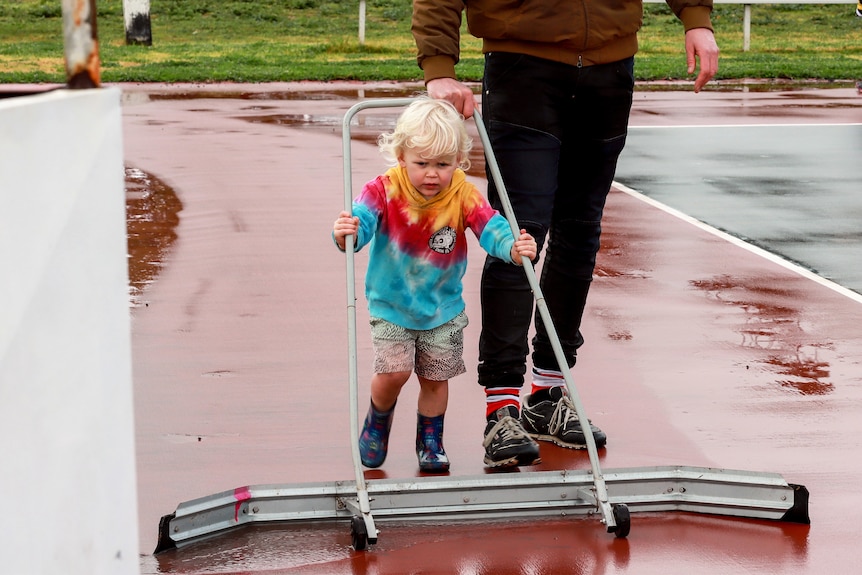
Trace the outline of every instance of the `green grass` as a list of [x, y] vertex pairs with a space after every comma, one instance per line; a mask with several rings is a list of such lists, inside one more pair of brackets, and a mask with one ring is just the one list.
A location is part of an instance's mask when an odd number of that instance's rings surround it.
[[[153, 46], [126, 46], [121, 0], [98, 0], [98, 33], [100, 43], [101, 73], [103, 82], [259, 82], [308, 80], [415, 81], [421, 79], [410, 29], [411, 0], [368, 0], [365, 44], [358, 42], [358, 1], [352, 0], [151, 0]], [[742, 78], [846, 81], [862, 78], [862, 19], [854, 17], [852, 4], [830, 5], [753, 5], [750, 51], [742, 52], [742, 6], [722, 4], [713, 11], [717, 37], [722, 54], [718, 79]], [[0, 7], [0, 83], [64, 83], [61, 0], [2, 0]], [[635, 72], [639, 80], [686, 79], [682, 28], [664, 4], [647, 4]], [[480, 80], [482, 67], [480, 43], [465, 31], [458, 73], [463, 80]]]

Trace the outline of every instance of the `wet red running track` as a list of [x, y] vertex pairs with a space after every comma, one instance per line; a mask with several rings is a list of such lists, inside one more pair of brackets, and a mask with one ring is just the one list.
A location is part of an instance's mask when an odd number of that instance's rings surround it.
[[[366, 552], [353, 552], [347, 524], [249, 528], [154, 556], [159, 519], [183, 502], [246, 485], [352, 480], [347, 396], [348, 372], [345, 263], [330, 239], [331, 223], [343, 204], [340, 118], [359, 96], [405, 95], [398, 85], [123, 86], [126, 166], [151, 174], [173, 190], [182, 206], [171, 243], [160, 256], [159, 273], [136, 296], [133, 325], [140, 539], [143, 573], [395, 574], [412, 573], [505, 574], [858, 573], [862, 568], [857, 523], [862, 507], [862, 302], [618, 189], [609, 198], [600, 259], [584, 325], [587, 341], [573, 376], [590, 417], [609, 434], [608, 448], [600, 452], [602, 468], [684, 465], [773, 472], [810, 489], [810, 525], [679, 513], [633, 513], [631, 536], [615, 540], [595, 518], [382, 526], [379, 543]], [[769, 122], [802, 123], [859, 121], [862, 99], [851, 89], [774, 92], [637, 93], [633, 125]], [[466, 332], [467, 374], [452, 381], [445, 441], [454, 476], [482, 474], [483, 395], [474, 381], [478, 319]], [[366, 477], [411, 478], [418, 474], [413, 450], [415, 386], [408, 385], [399, 403], [387, 463]], [[354, 181], [361, 184], [383, 168], [374, 145], [357, 141], [353, 147]], [[543, 445], [541, 470], [590, 468], [586, 454]], [[367, 398], [370, 353], [363, 297], [359, 297], [358, 317], [361, 412]], [[474, 243], [466, 285], [468, 316], [478, 318], [478, 279], [483, 254]], [[389, 112], [373, 112], [363, 129], [372, 134], [380, 129]], [[365, 261], [360, 254], [356, 265], [360, 283]]]

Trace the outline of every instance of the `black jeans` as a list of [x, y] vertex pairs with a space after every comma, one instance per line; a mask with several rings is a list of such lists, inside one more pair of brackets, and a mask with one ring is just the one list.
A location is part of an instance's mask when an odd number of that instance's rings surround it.
[[[576, 67], [528, 56], [508, 53], [487, 53], [482, 98], [483, 118], [517, 222], [535, 237], [541, 250], [547, 236], [547, 249], [539, 283], [570, 368], [575, 364], [577, 350], [583, 343], [580, 327], [599, 247], [603, 208], [614, 176], [617, 160], [624, 146], [633, 92], [633, 58], [605, 65]], [[527, 338], [535, 304], [523, 269], [489, 256], [485, 263], [481, 282], [482, 326], [479, 348], [479, 384], [485, 386], [523, 386], [528, 350]], [[546, 369], [560, 369], [541, 318], [536, 313], [536, 334], [533, 340], [533, 366]], [[496, 209], [502, 210], [498, 194], [489, 173], [489, 199]]]

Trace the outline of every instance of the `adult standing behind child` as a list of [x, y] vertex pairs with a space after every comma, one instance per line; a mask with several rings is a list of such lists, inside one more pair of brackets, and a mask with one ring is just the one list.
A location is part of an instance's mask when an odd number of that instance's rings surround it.
[[[527, 338], [533, 312], [533, 297], [526, 276], [492, 255], [487, 258], [481, 284], [482, 313], [478, 381], [486, 391], [485, 464], [494, 467], [526, 466], [538, 460], [538, 445], [530, 437], [572, 448], [584, 448], [587, 440], [566, 390], [562, 369], [572, 368], [583, 340], [580, 327], [598, 249], [604, 205], [626, 137], [634, 83], [633, 66], [644, 9], [640, 0], [413, 0], [412, 30], [429, 95], [452, 102], [466, 118], [473, 114], [474, 98], [471, 89], [456, 80], [455, 65], [459, 61], [461, 20], [465, 10], [470, 33], [482, 39], [485, 62], [482, 90], [483, 118], [517, 222], [542, 244], [548, 239], [540, 286], [569, 365], [559, 366], [541, 317], [536, 317], [531, 392], [520, 401], [529, 350]], [[713, 0], [666, 0], [684, 26], [686, 59], [690, 75], [701, 65], [693, 84], [696, 93], [716, 74], [719, 54], [709, 19]], [[592, 433], [598, 448], [605, 445], [607, 437], [596, 425], [584, 424]], [[493, 207], [501, 206], [492, 180], [487, 193]]]
[[492, 208], [477, 188], [465, 179], [472, 142], [466, 131], [463, 118], [449, 102], [420, 97], [402, 112], [393, 132], [381, 135], [378, 142], [381, 153], [395, 165], [366, 185], [352, 204], [352, 214], [343, 210], [334, 224], [333, 237], [339, 249], [346, 250], [346, 236], [353, 235], [355, 251], [371, 243], [365, 283], [374, 351], [374, 373], [371, 383], [371, 400], [358, 445], [363, 466], [376, 468], [385, 461], [395, 405], [401, 389], [415, 371], [420, 385], [417, 414], [416, 450], [420, 469], [427, 472], [446, 472], [450, 465], [442, 441], [444, 415], [448, 404], [448, 380], [466, 371], [463, 359], [463, 330], [468, 324], [462, 292], [462, 281], [467, 265], [466, 228], [474, 233], [483, 249], [498, 260], [520, 265], [522, 256], [533, 260], [538, 252], [534, 238], [522, 230], [516, 241], [508, 221]]

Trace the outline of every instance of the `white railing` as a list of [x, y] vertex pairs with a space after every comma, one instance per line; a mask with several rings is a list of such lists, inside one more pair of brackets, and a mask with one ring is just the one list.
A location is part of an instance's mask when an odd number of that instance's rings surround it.
[[[744, 5], [743, 27], [743, 51], [748, 51], [750, 47], [751, 21], [751, 8], [752, 4], [854, 4], [857, 0], [782, 0], [778, 1], [770, 0], [713, 0], [714, 4], [740, 4]], [[665, 0], [643, 0], [644, 3], [665, 3]]]

